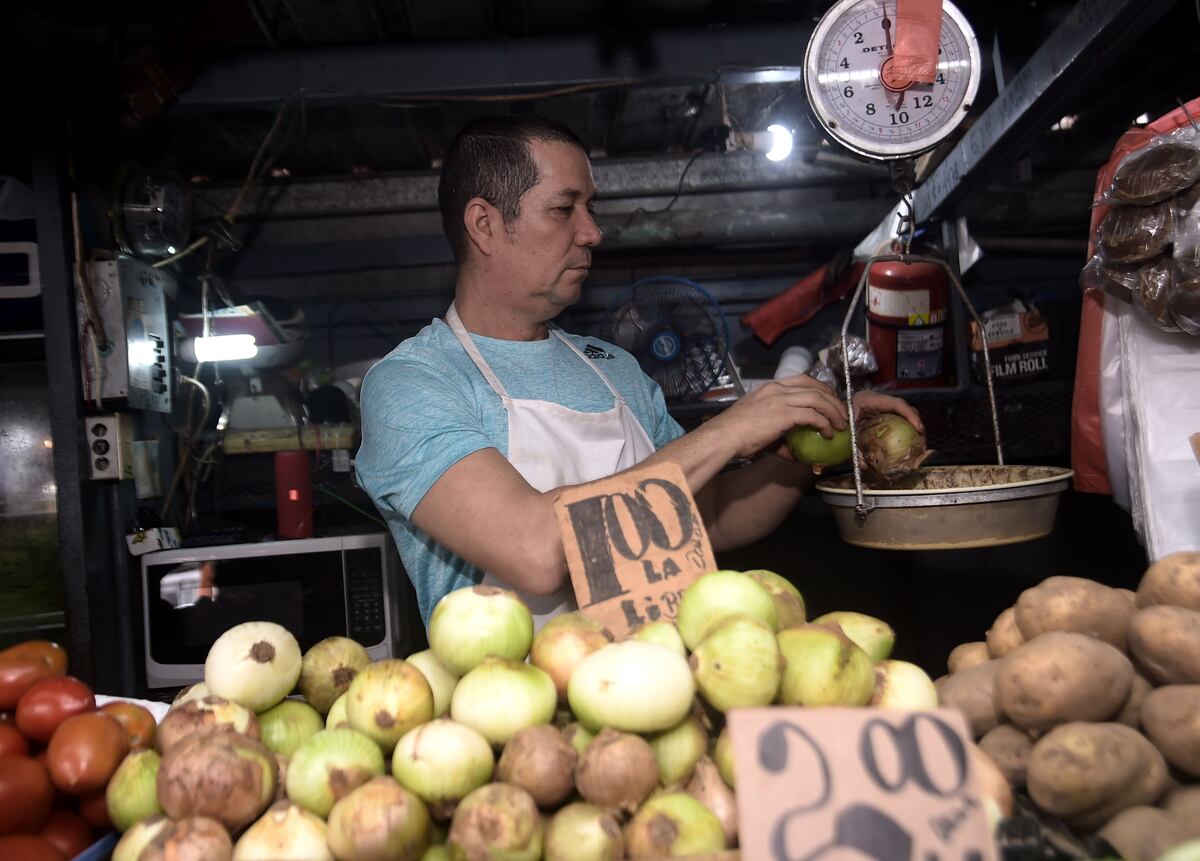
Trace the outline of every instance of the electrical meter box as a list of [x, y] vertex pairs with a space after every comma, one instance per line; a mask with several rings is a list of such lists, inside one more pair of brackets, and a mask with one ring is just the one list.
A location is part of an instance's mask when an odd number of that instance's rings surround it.
[[176, 285], [170, 274], [130, 257], [119, 257], [115, 260], [91, 263], [88, 271], [97, 314], [102, 322], [107, 344], [100, 345], [98, 333], [93, 332], [82, 296], [77, 297], [83, 390], [86, 399], [93, 403], [97, 395], [104, 400], [123, 400], [130, 408], [169, 413], [172, 408], [172, 346], [167, 309], [167, 295], [174, 295]]

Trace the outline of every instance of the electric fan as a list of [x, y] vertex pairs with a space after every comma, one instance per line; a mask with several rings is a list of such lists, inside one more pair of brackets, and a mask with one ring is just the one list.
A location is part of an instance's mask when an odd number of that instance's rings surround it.
[[668, 403], [681, 403], [698, 399], [716, 382], [726, 366], [728, 343], [728, 326], [718, 304], [707, 291], [692, 281], [676, 276], [658, 276], [637, 281], [616, 299], [610, 309], [605, 338], [636, 356], [645, 373], [659, 384]]

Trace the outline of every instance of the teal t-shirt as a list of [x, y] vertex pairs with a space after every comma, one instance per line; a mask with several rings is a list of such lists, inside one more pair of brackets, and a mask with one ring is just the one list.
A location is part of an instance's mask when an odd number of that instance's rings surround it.
[[[436, 603], [449, 591], [479, 582], [484, 573], [417, 528], [409, 518], [426, 493], [448, 468], [475, 451], [491, 447], [508, 456], [507, 415], [501, 402], [443, 321], [436, 319], [415, 336], [403, 342], [369, 370], [360, 388], [362, 439], [356, 458], [356, 476], [386, 521], [414, 587], [426, 625]], [[587, 358], [583, 360], [556, 336], [533, 342], [501, 340], [470, 335], [485, 360], [513, 398], [551, 401], [581, 412], [603, 412], [614, 407], [614, 396], [589, 364], [594, 363], [622, 395], [657, 449], [684, 433], [668, 413], [660, 387], [643, 373], [634, 356], [598, 338], [566, 335]]]

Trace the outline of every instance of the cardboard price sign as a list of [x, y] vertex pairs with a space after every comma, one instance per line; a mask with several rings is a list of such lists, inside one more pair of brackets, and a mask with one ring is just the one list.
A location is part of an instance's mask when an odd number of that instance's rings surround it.
[[964, 719], [956, 709], [913, 712], [841, 708], [773, 708], [733, 710], [728, 717], [735, 759], [741, 857], [755, 861], [817, 861], [822, 858], [864, 857], [881, 861], [997, 861], [997, 850], [987, 821]]
[[636, 625], [663, 619], [674, 619], [681, 592], [702, 574], [716, 569], [716, 562], [696, 504], [688, 490], [683, 471], [673, 463], [627, 471], [614, 477], [576, 487], [564, 492], [555, 503], [574, 591], [580, 610], [607, 626], [618, 639]]

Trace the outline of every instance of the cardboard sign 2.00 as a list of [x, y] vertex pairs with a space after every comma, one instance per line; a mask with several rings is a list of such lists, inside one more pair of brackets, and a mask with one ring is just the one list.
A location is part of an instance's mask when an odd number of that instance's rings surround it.
[[648, 622], [674, 619], [681, 592], [702, 574], [716, 569], [714, 556], [698, 510], [681, 469], [672, 463], [624, 472], [610, 478], [578, 486], [563, 492], [555, 503], [574, 592], [581, 611], [605, 625], [619, 639], [632, 628]]
[[729, 721], [735, 761], [741, 857], [755, 861], [815, 861], [855, 857], [883, 861], [997, 861], [997, 850], [988, 824], [964, 719], [953, 709], [915, 712], [838, 708], [775, 708], [732, 710]]

